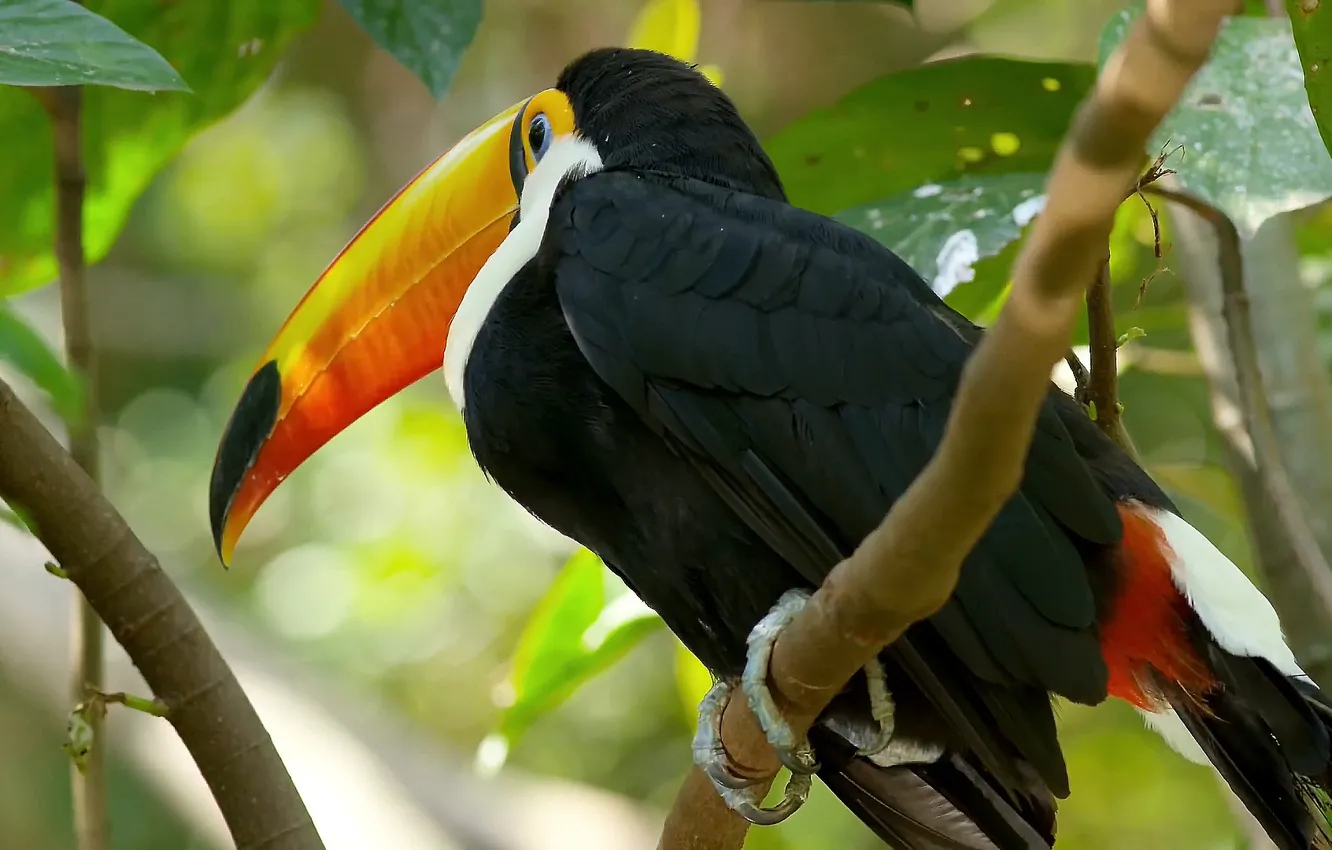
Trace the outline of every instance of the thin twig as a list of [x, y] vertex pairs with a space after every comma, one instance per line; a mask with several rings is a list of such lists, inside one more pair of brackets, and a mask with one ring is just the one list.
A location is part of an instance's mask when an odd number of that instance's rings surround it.
[[[1012, 294], [965, 366], [941, 445], [928, 464], [875, 530], [840, 564], [778, 638], [771, 659], [769, 685], [795, 732], [805, 731], [856, 670], [915, 622], [935, 612], [953, 592], [961, 562], [1020, 483], [1037, 415], [1047, 396], [1050, 370], [1066, 351], [1085, 296], [1105, 252], [1117, 208], [1134, 188], [1147, 141], [1206, 59], [1224, 17], [1232, 10], [1232, 0], [1157, 0], [1149, 4], [1110, 59], [1061, 148], [1049, 184], [1048, 201], [1014, 267]], [[678, 794], [660, 843], [661, 850], [739, 850], [747, 826], [727, 810], [696, 767]], [[732, 701], [723, 719], [723, 738], [729, 757], [749, 776], [774, 776], [777, 762], [745, 701]]]
[[1153, 249], [1156, 262], [1156, 268], [1140, 282], [1134, 309], [1140, 306], [1150, 284], [1165, 268], [1161, 226], [1158, 212], [1143, 192], [1146, 188], [1165, 177], [1175, 174], [1174, 170], [1166, 167], [1166, 162], [1176, 153], [1183, 157], [1186, 151], [1183, 145], [1176, 145], [1172, 150], [1167, 142], [1161, 148], [1157, 156], [1138, 180], [1133, 193], [1140, 199], [1147, 211], [1153, 228]]
[[1249, 297], [1244, 287], [1241, 239], [1233, 222], [1216, 208], [1189, 194], [1157, 185], [1149, 192], [1186, 208], [1211, 225], [1217, 237], [1218, 260], [1223, 298], [1222, 312], [1226, 326], [1228, 346], [1233, 359], [1242, 416], [1253, 448], [1254, 464], [1268, 493], [1273, 508], [1311, 586], [1327, 610], [1332, 610], [1332, 573], [1312, 531], [1281, 454], [1277, 438], [1268, 416], [1259, 356], [1251, 325]]
[[[56, 214], [55, 241], [67, 361], [82, 389], [82, 404], [76, 418], [69, 423], [71, 453], [78, 464], [95, 481], [99, 481], [99, 450], [97, 434], [97, 396], [95, 351], [91, 337], [83, 237], [83, 212], [85, 177], [82, 149], [82, 91], [78, 86], [39, 90], [38, 98], [50, 116], [54, 142]], [[109, 826], [107, 815], [103, 715], [94, 713], [89, 719], [92, 747], [83, 763], [72, 770], [75, 830], [78, 850], [108, 850]], [[89, 690], [103, 687], [103, 633], [101, 621], [81, 593], [75, 592], [73, 631], [72, 703], [77, 706], [85, 700]]]
[[[1086, 297], [1090, 347], [1090, 372], [1078, 363], [1074, 373], [1076, 385], [1075, 399], [1087, 408], [1103, 432], [1132, 457], [1137, 457], [1137, 451], [1123, 423], [1121, 406], [1118, 397], [1118, 349], [1120, 342], [1116, 334], [1109, 256], [1107, 255], [1096, 275]], [[1159, 217], [1142, 191], [1163, 177], [1175, 173], [1164, 165], [1170, 156], [1181, 148], [1169, 151], [1164, 145], [1158, 155], [1138, 178], [1125, 200], [1138, 196], [1146, 206], [1153, 224], [1155, 252], [1159, 268], [1162, 255]], [[1141, 282], [1138, 295], [1139, 302], [1145, 294], [1150, 277]]]
[[1123, 424], [1117, 386], [1117, 350], [1118, 346], [1112, 300], [1109, 260], [1108, 256], [1102, 263], [1088, 292], [1086, 300], [1090, 343], [1090, 379], [1086, 392], [1086, 403], [1095, 416], [1095, 420], [1102, 431], [1132, 456], [1136, 456], [1136, 451]]
[[197, 765], [227, 823], [237, 850], [324, 850], [310, 816], [254, 708], [187, 601], [91, 479], [5, 383], [0, 380], [0, 498], [30, 516], [37, 535], [73, 583], [78, 586], [144, 678]]

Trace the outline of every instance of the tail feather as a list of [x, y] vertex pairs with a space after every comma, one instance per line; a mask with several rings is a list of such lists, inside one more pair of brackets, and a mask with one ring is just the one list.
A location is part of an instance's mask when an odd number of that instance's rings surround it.
[[1259, 657], [1236, 657], [1214, 646], [1209, 653], [1210, 666], [1228, 690], [1243, 697], [1244, 701], [1269, 729], [1291, 770], [1298, 775], [1320, 775], [1328, 770], [1330, 746], [1328, 730], [1310, 702], [1295, 685], [1296, 679], [1284, 675], [1267, 659]]
[[1279, 850], [1304, 850], [1328, 846], [1328, 807], [1332, 786], [1332, 707], [1319, 689], [1309, 680], [1285, 676], [1264, 658], [1236, 656], [1214, 646], [1209, 647], [1208, 659], [1222, 685], [1201, 698], [1186, 694], [1176, 686], [1157, 678], [1158, 687], [1231, 789], [1258, 821]]
[[[1170, 506], [1153, 507], [1129, 500], [1120, 507], [1126, 519], [1125, 574], [1136, 577], [1163, 560], [1178, 598], [1168, 607], [1155, 609], [1157, 632], [1149, 637], [1165, 651], [1143, 658], [1129, 658], [1146, 667], [1146, 677], [1138, 667], [1130, 671], [1151, 693], [1134, 702], [1149, 715], [1149, 722], [1186, 757], [1197, 758], [1190, 745], [1194, 742], [1281, 850], [1305, 850], [1328, 847], [1328, 812], [1332, 789], [1332, 702], [1304, 675], [1285, 640], [1278, 615], [1269, 601], [1237, 566]], [[1152, 713], [1161, 698], [1174, 709], [1170, 719]], [[1194, 741], [1178, 740], [1172, 728], [1182, 724]], [[1136, 539], [1128, 541], [1129, 519], [1138, 521]], [[1162, 601], [1159, 595], [1136, 600], [1139, 607]], [[1142, 616], [1131, 609], [1125, 616]]]
[[902, 850], [1049, 850], [1053, 843], [1054, 799], [1024, 806], [1003, 796], [971, 765], [957, 755], [946, 754], [936, 763], [884, 767], [858, 755], [846, 740], [823, 727], [811, 729], [811, 739], [823, 765], [819, 777], [857, 817], [890, 846]]

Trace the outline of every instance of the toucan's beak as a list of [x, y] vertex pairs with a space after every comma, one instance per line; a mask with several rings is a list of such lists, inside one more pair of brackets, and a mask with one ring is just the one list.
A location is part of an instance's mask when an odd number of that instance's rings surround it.
[[309, 290], [273, 340], [245, 388], [221, 439], [210, 482], [210, 516], [215, 545], [226, 564], [245, 526], [277, 485], [323, 444], [381, 402], [441, 366], [450, 324], [469, 285], [506, 236], [519, 205], [510, 166], [511, 130], [521, 103], [489, 120], [413, 179], [363, 227]]

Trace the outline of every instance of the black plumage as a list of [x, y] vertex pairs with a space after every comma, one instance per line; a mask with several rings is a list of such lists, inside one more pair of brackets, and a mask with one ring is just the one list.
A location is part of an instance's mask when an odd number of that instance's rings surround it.
[[[727, 99], [690, 68], [657, 54], [611, 48], [586, 54], [560, 75], [581, 135], [596, 144], [603, 168], [560, 185], [537, 254], [504, 286], [473, 342], [462, 383], [468, 439], [481, 468], [537, 517], [598, 553], [715, 674], [735, 677], [744, 665], [746, 635], [786, 589], [814, 586], [877, 524], [938, 447], [965, 360], [983, 332], [940, 300], [909, 265], [866, 235], [788, 204], [773, 165]], [[869, 716], [863, 686], [852, 684], [811, 733], [828, 787], [887, 843], [914, 850], [1048, 847], [1055, 840], [1055, 798], [1069, 794], [1068, 776], [1056, 733], [1051, 694], [1092, 705], [1106, 698], [1109, 673], [1098, 635], [1127, 576], [1120, 509], [1131, 502], [1177, 513], [1166, 494], [1094, 425], [1077, 403], [1053, 386], [1040, 413], [1022, 483], [964, 564], [953, 599], [883, 652], [899, 739], [944, 747], [935, 762], [886, 768], [858, 755], [837, 730], [866, 725]], [[1194, 695], [1165, 684], [1158, 695], [1176, 708], [1241, 797], [1288, 850], [1313, 833], [1297, 770], [1327, 769], [1328, 741], [1322, 704], [1261, 662], [1224, 654], [1194, 617], [1188, 628], [1222, 689], [1201, 710]], [[1255, 789], [1247, 773], [1272, 782]]]
[[[404, 228], [403, 210], [431, 209], [475, 198], [474, 221], [447, 221], [442, 231], [475, 226], [492, 264], [458, 248], [473, 282], [463, 298], [435, 259], [435, 241], [414, 236], [403, 267], [391, 262], [392, 240], [353, 246], [368, 292], [312, 289], [304, 317], [285, 328], [243, 395], [219, 447], [210, 493], [213, 534], [222, 554], [271, 488], [333, 432], [428, 366], [436, 345], [444, 346], [450, 388], [461, 400], [469, 443], [482, 469], [536, 516], [599, 554], [716, 675], [734, 677], [744, 665], [750, 628], [791, 588], [812, 588], [874, 528], [939, 446], [965, 361], [983, 332], [944, 304], [908, 264], [864, 234], [787, 204], [776, 170], [729, 100], [689, 66], [655, 53], [609, 48], [588, 53], [565, 69], [557, 88], [525, 102], [502, 137], [489, 122], [442, 172], [462, 161], [506, 165], [523, 211], [514, 217], [508, 187], [418, 184], [385, 228]], [[1038, 418], [1021, 485], [964, 562], [956, 592], [939, 613], [913, 626], [880, 656], [896, 706], [893, 741], [916, 752], [907, 765], [855, 754], [876, 729], [861, 675], [839, 694], [811, 733], [827, 785], [886, 842], [912, 850], [1019, 850], [1053, 843], [1056, 799], [1070, 792], [1051, 704], [1052, 694], [1094, 705], [1111, 693], [1151, 712], [1171, 708], [1282, 850], [1313, 846], [1330, 775], [1329, 701], [1294, 665], [1265, 602], [1231, 565], [1179, 524], [1167, 495], [1066, 396], [1052, 385]], [[416, 306], [357, 317], [387, 291], [383, 269], [410, 268], [433, 279]], [[383, 381], [376, 373], [378, 351], [406, 357]], [[490, 227], [510, 218], [509, 238], [496, 249]]]
[[[465, 423], [476, 459], [495, 481], [547, 523], [597, 552], [715, 673], [732, 676], [742, 669], [747, 631], [789, 587], [813, 587], [881, 518], [938, 446], [962, 366], [980, 331], [946, 306], [905, 262], [861, 233], [786, 204], [774, 168], [725, 97], [701, 92], [697, 74], [672, 60], [606, 50], [575, 63], [561, 78], [583, 133], [602, 150], [603, 171], [567, 184], [555, 200], [540, 251], [500, 294], [473, 344], [465, 375]], [[1069, 791], [1048, 694], [1096, 704], [1106, 696], [1106, 669], [1096, 637], [1097, 593], [1115, 582], [1110, 552], [1121, 534], [1111, 473], [1124, 474], [1125, 461], [1069, 398], [1053, 389], [1040, 418], [1023, 485], [965, 564], [954, 600], [886, 652], [891, 687], [921, 711], [899, 711], [898, 734], [939, 740], [975, 759], [1007, 806], [1044, 811], [1052, 824], [1052, 799]], [[1129, 463], [1131, 485], [1157, 505], [1170, 502], [1149, 479]]]

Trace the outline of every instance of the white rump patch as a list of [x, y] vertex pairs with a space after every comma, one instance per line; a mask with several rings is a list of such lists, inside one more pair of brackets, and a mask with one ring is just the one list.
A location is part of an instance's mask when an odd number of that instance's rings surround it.
[[[1266, 658], [1283, 674], [1307, 679], [1285, 641], [1277, 614], [1268, 600], [1237, 566], [1232, 562], [1201, 533], [1180, 517], [1168, 511], [1136, 505], [1137, 510], [1160, 528], [1169, 550], [1164, 553], [1171, 567], [1173, 580], [1216, 643], [1225, 650], [1237, 656]], [[1139, 710], [1147, 725], [1162, 737], [1170, 747], [1190, 761], [1204, 765], [1212, 763], [1174, 710], [1168, 708], [1158, 712]]]
[[1171, 567], [1174, 582], [1218, 644], [1233, 655], [1266, 658], [1281, 672], [1289, 676], [1305, 676], [1286, 643], [1278, 616], [1271, 604], [1241, 570], [1222, 553], [1202, 534], [1180, 517], [1170, 512], [1143, 507], [1139, 509], [1160, 528], [1171, 551], [1165, 553]]

